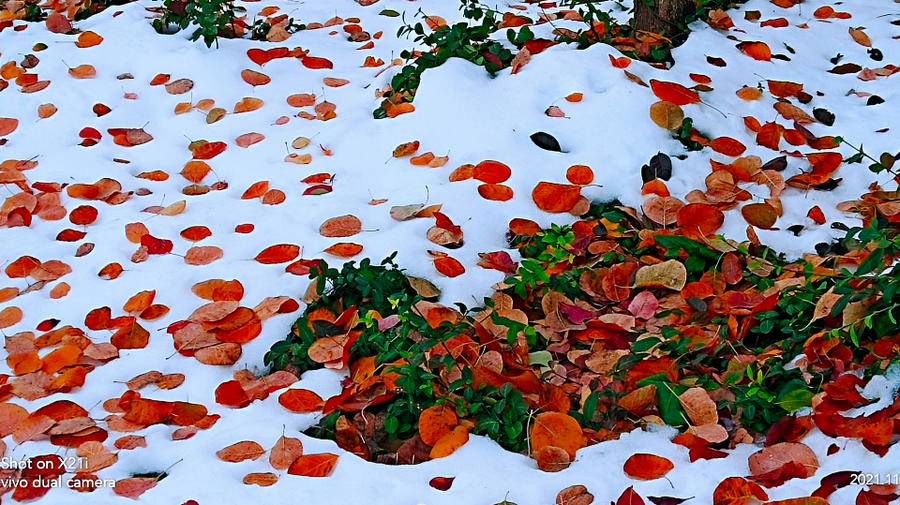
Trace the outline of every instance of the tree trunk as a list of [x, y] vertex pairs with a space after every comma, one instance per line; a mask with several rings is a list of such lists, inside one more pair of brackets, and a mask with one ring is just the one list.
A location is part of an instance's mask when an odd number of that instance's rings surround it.
[[649, 32], [671, 37], [678, 34], [679, 23], [684, 21], [695, 9], [694, 0], [635, 0], [634, 30]]

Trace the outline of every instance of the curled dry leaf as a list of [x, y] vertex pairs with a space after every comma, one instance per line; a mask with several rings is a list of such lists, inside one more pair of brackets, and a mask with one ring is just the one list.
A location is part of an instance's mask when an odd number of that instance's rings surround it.
[[685, 412], [692, 423], [696, 425], [705, 425], [718, 423], [718, 416], [716, 404], [711, 398], [705, 389], [698, 387], [694, 387], [687, 390], [678, 397]]
[[672, 259], [657, 264], [640, 267], [635, 274], [635, 281], [634, 286], [638, 288], [664, 288], [679, 291], [684, 288], [687, 280], [687, 271], [684, 265], [679, 261]]
[[555, 498], [555, 505], [591, 505], [594, 501], [594, 497], [584, 485], [572, 485], [560, 491]]

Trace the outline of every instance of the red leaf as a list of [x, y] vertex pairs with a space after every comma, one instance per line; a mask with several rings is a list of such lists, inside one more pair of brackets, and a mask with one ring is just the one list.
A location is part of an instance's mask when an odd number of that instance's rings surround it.
[[616, 501], [615, 505], [644, 505], [645, 503], [641, 497], [635, 492], [632, 486], [629, 486]]
[[331, 61], [327, 59], [319, 57], [307, 56], [301, 57], [301, 62], [303, 66], [309, 69], [332, 69], [333, 65]]
[[709, 236], [718, 230], [724, 222], [724, 214], [719, 210], [711, 205], [702, 203], [691, 203], [679, 209], [677, 217], [677, 223], [682, 232], [687, 236], [696, 238]]
[[172, 250], [174, 245], [172, 241], [165, 239], [160, 239], [148, 234], [141, 237], [140, 242], [142, 246], [146, 247], [149, 254], [154, 255], [162, 255], [170, 253]]
[[624, 470], [627, 475], [632, 478], [642, 480], [652, 480], [660, 478], [664, 476], [675, 467], [673, 463], [666, 458], [650, 454], [641, 453], [633, 455], [627, 459], [624, 465]]
[[299, 246], [291, 244], [278, 244], [269, 247], [260, 252], [255, 258], [259, 263], [266, 264], [275, 264], [284, 263], [296, 259], [300, 254], [301, 249]]
[[768, 500], [768, 494], [757, 484], [741, 477], [729, 477], [722, 481], [715, 489], [713, 495], [713, 505], [749, 505], [757, 500], [762, 501]]
[[624, 69], [630, 67], [631, 59], [625, 56], [621, 57], [613, 57], [611, 53], [608, 56], [612, 66], [619, 69]]
[[826, 222], [826, 218], [823, 212], [820, 207], [816, 205], [809, 209], [808, 214], [807, 212], [807, 217], [814, 221], [816, 224], [821, 225]]
[[433, 478], [429, 482], [430, 486], [441, 491], [446, 491], [450, 489], [455, 478], [456, 477], [442, 477], [438, 476]]
[[456, 277], [465, 273], [465, 267], [457, 260], [449, 256], [435, 258], [434, 263], [435, 268], [442, 274], [450, 278]]
[[651, 79], [650, 84], [652, 91], [659, 99], [679, 106], [697, 103], [701, 101], [699, 96], [696, 92], [677, 83], [662, 81]]
[[215, 398], [217, 403], [234, 408], [242, 408], [250, 404], [251, 400], [244, 390], [241, 384], [236, 380], [231, 380], [223, 383], [218, 386], [215, 391]]
[[737, 140], [729, 137], [719, 137], [711, 141], [709, 145], [713, 150], [721, 154], [734, 157], [739, 156], [746, 150], [746, 146]]
[[190, 149], [194, 159], [201, 160], [206, 160], [211, 159], [225, 151], [228, 145], [220, 141], [208, 142], [195, 146]]

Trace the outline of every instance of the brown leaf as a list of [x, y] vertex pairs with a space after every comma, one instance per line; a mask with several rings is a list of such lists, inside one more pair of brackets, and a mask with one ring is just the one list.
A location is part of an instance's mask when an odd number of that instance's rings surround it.
[[681, 107], [670, 102], [666, 101], [659, 101], [650, 106], [650, 116], [654, 123], [660, 127], [670, 131], [674, 131], [680, 128], [684, 119], [684, 113]]
[[640, 288], [645, 287], [666, 288], [676, 291], [680, 291], [686, 283], [687, 279], [687, 271], [684, 265], [679, 261], [672, 259], [653, 265], [647, 265], [639, 268], [635, 275], [635, 283], [634, 287]]

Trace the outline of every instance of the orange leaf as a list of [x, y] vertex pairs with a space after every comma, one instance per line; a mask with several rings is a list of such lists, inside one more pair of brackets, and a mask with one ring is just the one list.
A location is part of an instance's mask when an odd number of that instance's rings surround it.
[[677, 213], [677, 223], [679, 227], [685, 235], [696, 238], [705, 237], [711, 235], [721, 227], [724, 222], [724, 214], [719, 210], [711, 205], [702, 203], [690, 203], [680, 208]]
[[247, 485], [255, 485], [263, 487], [268, 487], [278, 482], [279, 476], [271, 472], [253, 472], [248, 474], [243, 478], [242, 482]]
[[737, 48], [746, 55], [756, 60], [763, 61], [770, 61], [772, 57], [772, 51], [766, 43], [757, 41], [746, 41], [738, 44]]
[[323, 79], [323, 82], [326, 86], [335, 88], [344, 86], [350, 83], [350, 80], [335, 78], [327, 77]]
[[451, 278], [456, 277], [465, 273], [465, 267], [457, 260], [449, 256], [445, 256], [434, 259], [434, 267], [442, 274]]
[[737, 140], [730, 137], [719, 137], [711, 141], [709, 145], [713, 150], [721, 154], [734, 157], [739, 156], [746, 150], [746, 146]]
[[238, 147], [245, 148], [249, 147], [264, 140], [265, 136], [262, 134], [254, 132], [250, 132], [239, 136], [235, 139], [235, 143]]
[[295, 107], [304, 107], [311, 106], [315, 105], [317, 99], [315, 94], [292, 94], [287, 97], [287, 102], [290, 106]]
[[225, 151], [228, 145], [220, 141], [216, 141], [214, 142], [206, 142], [193, 144], [189, 147], [194, 159], [199, 160], [207, 160], [211, 159]]
[[211, 301], [241, 301], [245, 290], [239, 280], [226, 281], [221, 279], [212, 279], [195, 284], [192, 288], [192, 292], [200, 298]]
[[245, 200], [259, 198], [265, 194], [269, 189], [269, 181], [258, 181], [250, 186], [242, 195], [241, 198]]
[[224, 343], [214, 345], [197, 350], [193, 356], [201, 363], [216, 366], [230, 366], [237, 362], [242, 353], [242, 349], [239, 344], [231, 342], [222, 342]]
[[241, 71], [241, 76], [244, 81], [252, 86], [260, 86], [265, 85], [271, 82], [271, 78], [265, 74], [260, 72], [248, 69], [246, 69]]
[[253, 441], [241, 441], [226, 447], [216, 452], [217, 457], [223, 461], [235, 463], [247, 460], [255, 460], [261, 457], [266, 451], [261, 445]]
[[482, 184], [478, 186], [478, 191], [479, 195], [488, 200], [495, 201], [507, 201], [512, 199], [514, 195], [512, 188], [502, 184]]
[[363, 251], [363, 246], [359, 244], [342, 242], [332, 245], [323, 251], [334, 256], [343, 258], [347, 258], [355, 256]]
[[0, 310], [0, 329], [6, 329], [19, 323], [23, 317], [23, 312], [19, 307], [11, 306]]
[[156, 292], [154, 289], [149, 291], [143, 291], [138, 293], [133, 296], [124, 304], [123, 309], [124, 312], [134, 314], [142, 312], [148, 308], [153, 302], [155, 298]]
[[234, 114], [240, 113], [251, 112], [260, 109], [264, 105], [264, 101], [262, 99], [251, 97], [243, 97], [240, 101], [236, 103], [233, 109]]
[[77, 79], [88, 79], [96, 77], [96, 69], [91, 65], [83, 64], [76, 67], [68, 69], [69, 75]]
[[132, 244], [140, 244], [142, 236], [150, 234], [146, 226], [142, 223], [130, 223], [125, 225], [125, 231], [126, 237]]
[[356, 235], [362, 231], [362, 222], [355, 216], [349, 214], [328, 219], [319, 227], [319, 232], [322, 236], [331, 238], [340, 237], [348, 237]]
[[410, 163], [415, 166], [427, 166], [435, 159], [435, 155], [431, 152], [427, 152], [422, 154], [418, 156], [415, 156], [410, 159]]
[[780, 98], [795, 97], [801, 93], [803, 89], [803, 85], [798, 83], [787, 81], [767, 80], [767, 85], [769, 90], [772, 95]]
[[541, 232], [541, 228], [539, 224], [531, 220], [520, 218], [513, 218], [509, 224], [509, 229], [512, 234], [516, 236], [532, 236]]
[[511, 175], [511, 170], [507, 165], [501, 162], [493, 160], [486, 160], [479, 163], [474, 167], [472, 176], [476, 179], [489, 184], [498, 184], [507, 181]]
[[277, 470], [287, 470], [293, 462], [303, 453], [303, 447], [302, 443], [299, 439], [290, 437], [282, 436], [276, 442], [270, 451], [269, 462], [272, 467]]
[[158, 479], [147, 477], [133, 477], [116, 481], [113, 491], [118, 495], [136, 500], [146, 491], [156, 486]]
[[312, 391], [304, 389], [288, 389], [279, 396], [278, 402], [289, 411], [296, 413], [309, 413], [321, 410], [323, 404], [323, 400], [319, 395]]
[[573, 184], [580, 185], [586, 185], [591, 184], [594, 180], [594, 175], [593, 171], [589, 166], [583, 165], [573, 165], [568, 168], [566, 174], [567, 180]]
[[581, 188], [578, 186], [545, 182], [542, 181], [537, 184], [532, 193], [532, 198], [538, 208], [546, 212], [557, 213], [567, 212], [573, 209], [579, 202], [581, 198]]
[[469, 428], [465, 425], [457, 425], [453, 430], [436, 441], [430, 452], [430, 458], [436, 459], [448, 456], [467, 443], [469, 438]]
[[627, 459], [624, 465], [624, 471], [630, 478], [641, 480], [654, 480], [663, 477], [675, 467], [672, 462], [666, 458], [650, 454], [639, 453], [631, 456]]
[[283, 191], [276, 189], [271, 189], [262, 196], [261, 202], [266, 205], [278, 205], [282, 203], [286, 200], [286, 195]]
[[19, 124], [19, 120], [15, 118], [0, 117], [0, 137], [8, 135], [13, 132], [17, 129]]
[[44, 119], [48, 118], [52, 116], [56, 113], [58, 109], [54, 104], [50, 103], [40, 104], [37, 110], [38, 110], [38, 114], [39, 118]]
[[103, 37], [92, 31], [85, 31], [80, 34], [75, 44], [79, 48], [87, 48], [95, 46], [100, 44], [104, 40]]
[[418, 425], [419, 435], [423, 442], [431, 446], [435, 445], [441, 438], [449, 434], [459, 424], [459, 420], [455, 412], [452, 408], [441, 405], [436, 405], [423, 410], [419, 418]]
[[713, 495], [713, 505], [750, 505], [759, 501], [764, 501], [768, 500], [768, 494], [757, 484], [741, 477], [729, 477], [722, 481], [715, 489]]
[[412, 155], [417, 151], [420, 145], [420, 141], [411, 141], [399, 145], [393, 150], [392, 157], [399, 158]]
[[762, 93], [759, 88], [747, 86], [744, 86], [735, 93], [740, 98], [747, 101], [752, 101], [757, 100], [762, 97]]
[[586, 439], [577, 420], [566, 414], [558, 412], [543, 412], [535, 417], [531, 432], [531, 448], [533, 454], [547, 446], [554, 446], [559, 447], [567, 452], [571, 459], [575, 458], [576, 451], [586, 446]]
[[186, 264], [197, 266], [207, 265], [220, 259], [225, 255], [221, 248], [214, 246], [196, 246], [191, 248], [186, 252], [184, 260]]
[[288, 473], [292, 475], [311, 477], [328, 477], [334, 470], [338, 460], [338, 456], [330, 453], [320, 453], [322, 454], [303, 455], [299, 457], [292, 463], [288, 469]]

